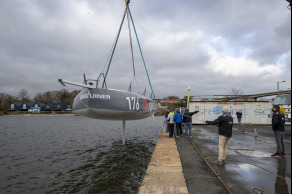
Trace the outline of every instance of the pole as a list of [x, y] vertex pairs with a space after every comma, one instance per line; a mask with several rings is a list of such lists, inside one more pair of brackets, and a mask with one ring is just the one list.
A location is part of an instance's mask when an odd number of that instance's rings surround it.
[[123, 132], [122, 137], [123, 141], [123, 145], [125, 145], [125, 120], [123, 120]]
[[187, 105], [187, 109], [189, 109], [189, 105], [190, 97], [190, 84], [188, 87], [188, 92]]

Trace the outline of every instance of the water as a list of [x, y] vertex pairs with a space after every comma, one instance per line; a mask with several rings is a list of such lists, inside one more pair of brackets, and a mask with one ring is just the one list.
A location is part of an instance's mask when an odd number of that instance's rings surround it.
[[105, 121], [73, 116], [12, 116], [10, 117], [0, 117], [0, 145], [1, 149], [0, 158], [0, 192], [3, 193], [115, 193], [137, 193], [144, 176], [161, 129], [163, 117], [156, 117], [154, 122], [152, 118], [136, 121], [126, 121], [126, 145], [122, 145], [122, 121]]

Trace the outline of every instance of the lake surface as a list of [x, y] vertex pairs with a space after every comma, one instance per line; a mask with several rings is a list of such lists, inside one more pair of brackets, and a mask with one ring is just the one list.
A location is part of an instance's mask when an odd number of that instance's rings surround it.
[[122, 146], [122, 121], [108, 121], [98, 120], [75, 116], [4, 116], [0, 118], [0, 189], [1, 193], [103, 193], [137, 193], [141, 184], [149, 163], [159, 135], [163, 121], [163, 117], [155, 117], [155, 122], [151, 118], [135, 121], [126, 121], [126, 144]]

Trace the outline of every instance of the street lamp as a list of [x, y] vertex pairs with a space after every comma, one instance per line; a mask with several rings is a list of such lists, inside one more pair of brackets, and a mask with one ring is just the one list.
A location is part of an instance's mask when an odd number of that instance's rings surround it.
[[277, 92], [279, 96], [279, 84], [285, 82], [285, 80], [283, 81], [277, 81]]

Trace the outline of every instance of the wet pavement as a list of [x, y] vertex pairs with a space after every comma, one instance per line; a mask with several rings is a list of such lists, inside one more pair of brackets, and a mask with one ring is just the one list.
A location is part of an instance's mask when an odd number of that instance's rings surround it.
[[[276, 157], [271, 157], [276, 151], [276, 145], [273, 132], [270, 126], [257, 126], [253, 125], [237, 126], [233, 126], [233, 136], [229, 143], [226, 165], [221, 166], [211, 163], [217, 159], [217, 148], [218, 140], [217, 127], [210, 125], [193, 125], [193, 135], [192, 139], [203, 155], [220, 176], [233, 193], [259, 193], [260, 190], [269, 193], [280, 193], [282, 194], [291, 193], [291, 126], [286, 126], [285, 138], [286, 152], [286, 156]], [[184, 174], [189, 193], [228, 193], [220, 182], [188, 140], [188, 139], [180, 136], [176, 141], [182, 164]], [[254, 136], [255, 129], [258, 136]]]

